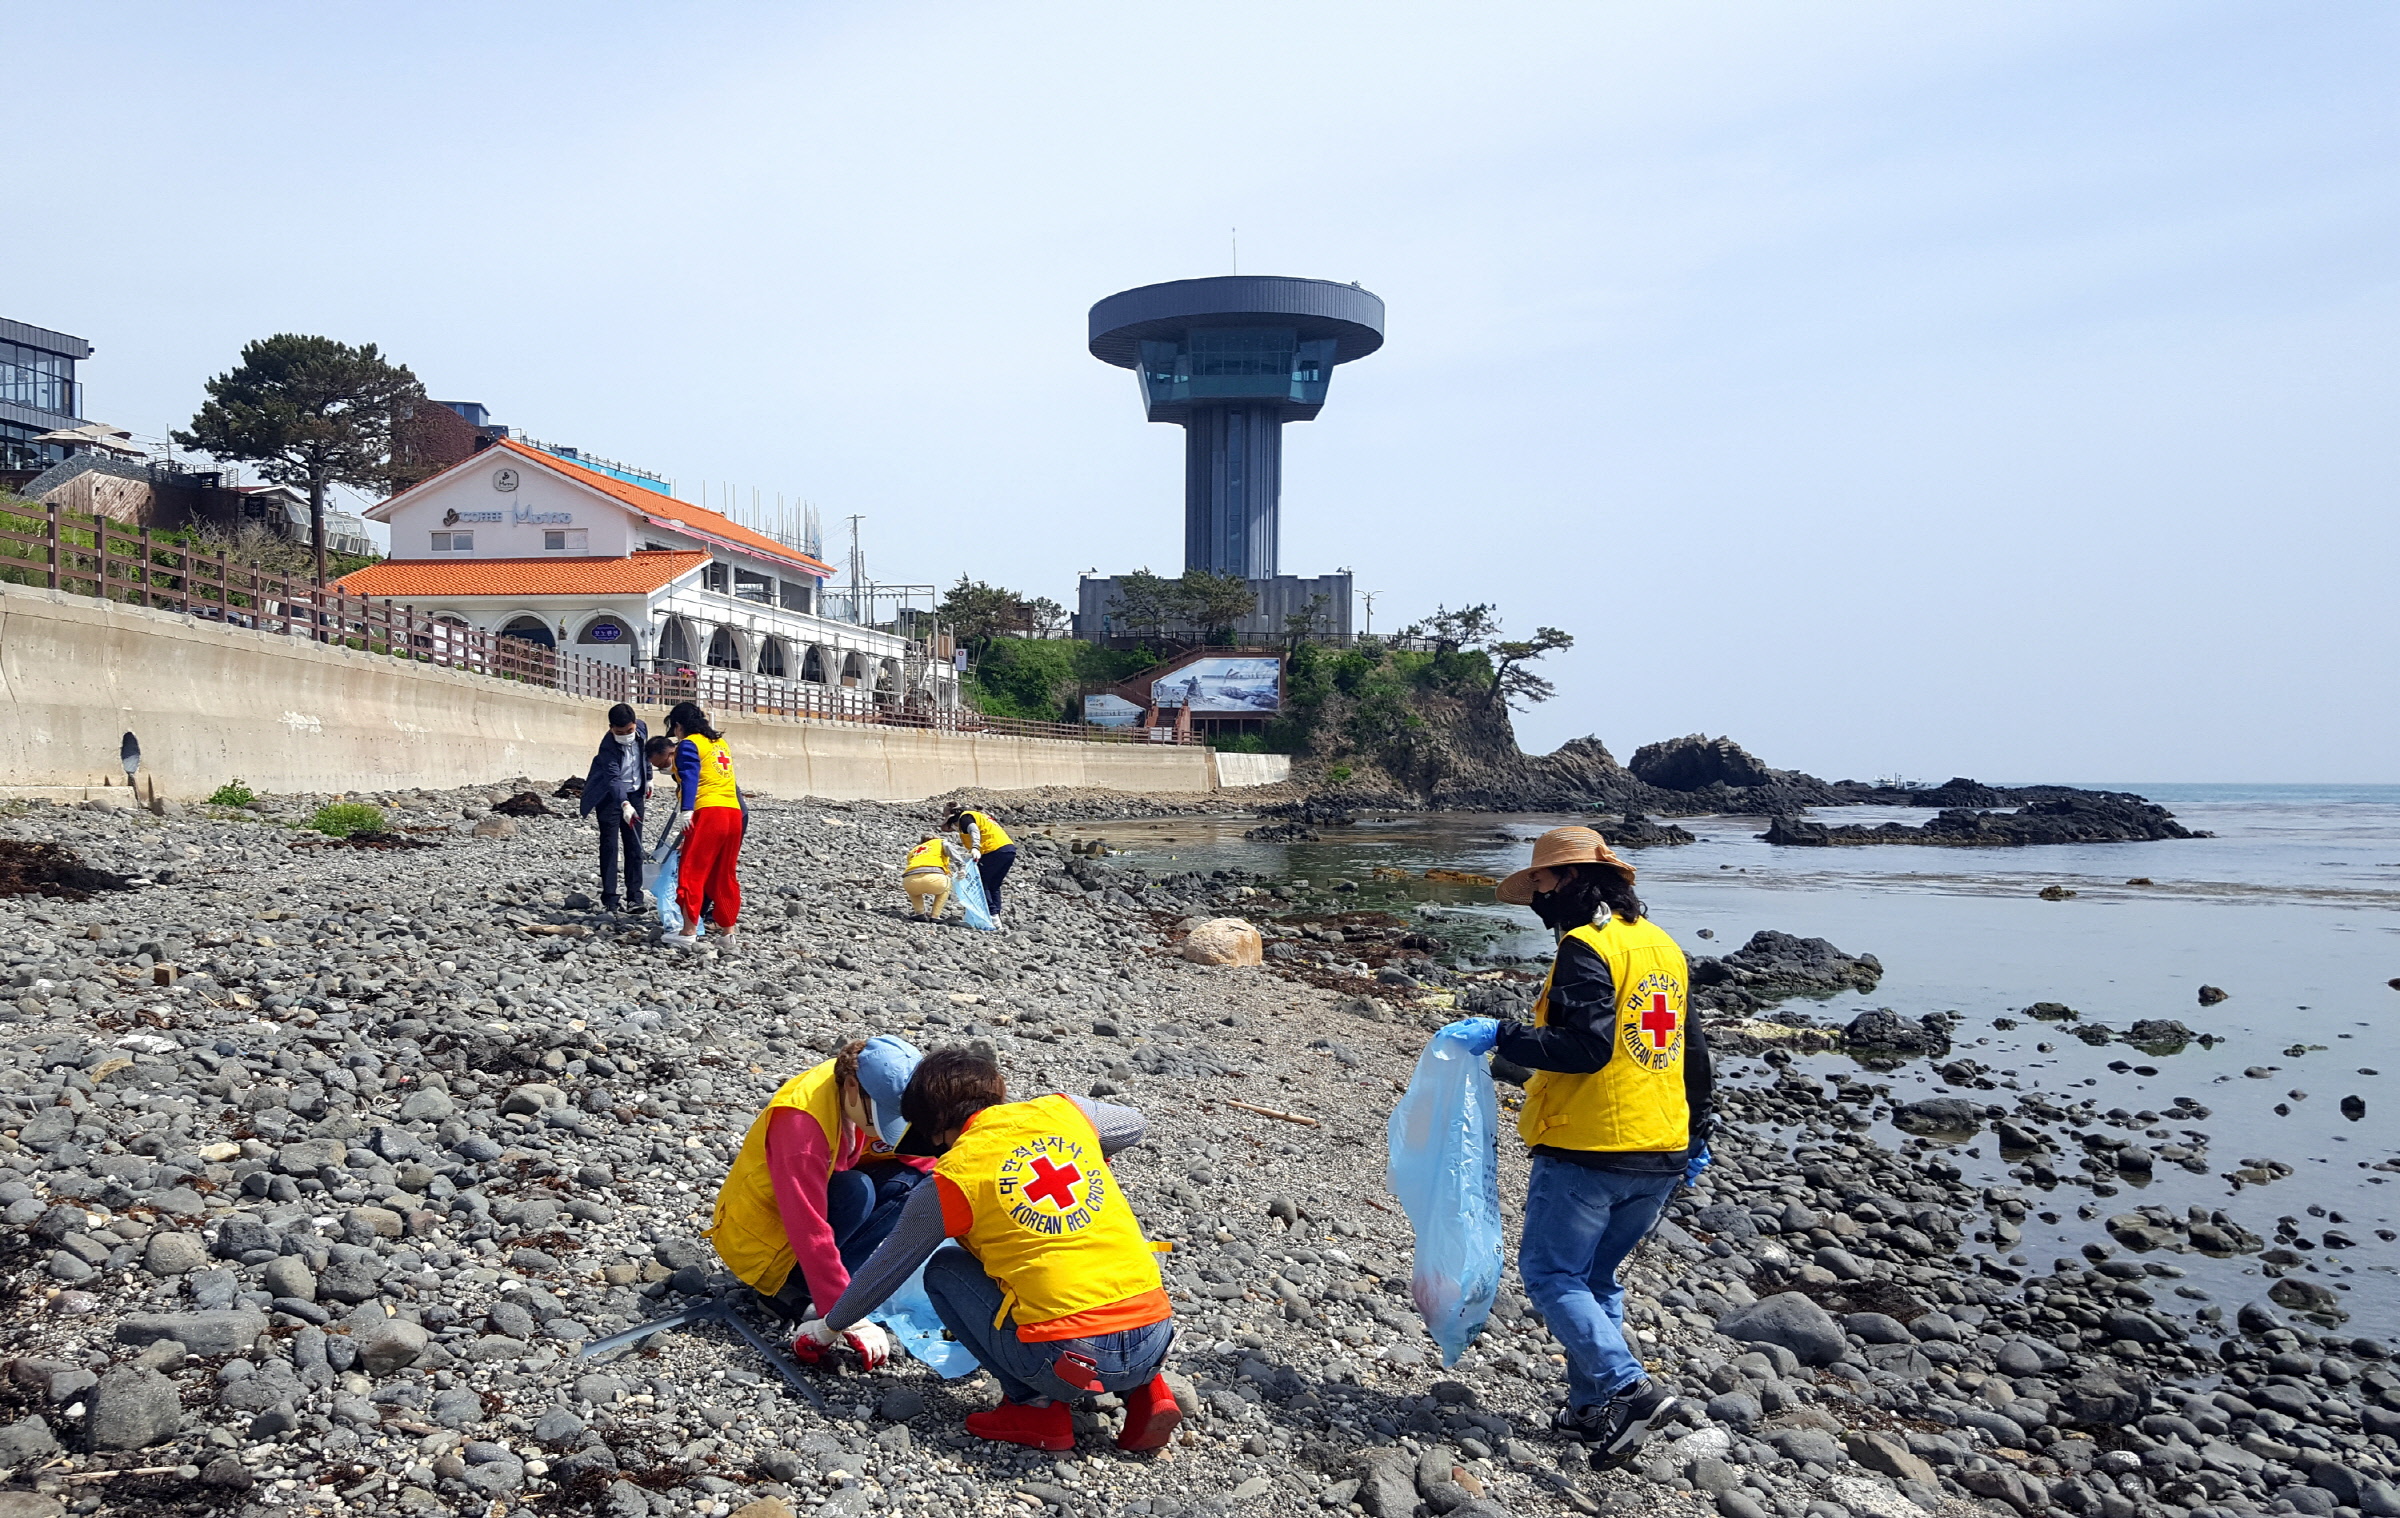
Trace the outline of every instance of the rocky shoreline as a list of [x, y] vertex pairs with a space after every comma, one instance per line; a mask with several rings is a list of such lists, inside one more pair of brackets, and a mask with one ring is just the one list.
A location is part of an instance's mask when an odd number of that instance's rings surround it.
[[1879, 845], [1925, 845], [1955, 847], [2002, 847], [2204, 838], [2211, 835], [2187, 829], [2162, 807], [2138, 797], [2116, 793], [2078, 793], [2033, 801], [2010, 813], [1946, 807], [1926, 823], [1913, 827], [1891, 821], [1874, 827], [1857, 824], [1833, 825], [1779, 814], [1762, 836], [1770, 845], [1820, 847]]
[[[1823, 942], [1770, 933], [1695, 966], [1696, 997], [1726, 1058], [1717, 1164], [1629, 1265], [1629, 1322], [1647, 1359], [1706, 1409], [1621, 1468], [1600, 1469], [1544, 1430], [1560, 1382], [1553, 1345], [1508, 1277], [1486, 1336], [1444, 1372], [1409, 1302], [1409, 1235], [1382, 1188], [1383, 1122], [1428, 1029], [1464, 1012], [1523, 1007], [1538, 967], [1467, 960], [1408, 920], [1352, 910], [1341, 889], [1194, 870], [1161, 879], [1080, 853], [1055, 825], [1102, 815], [1102, 794], [998, 799], [1024, 846], [1004, 936], [905, 922], [896, 862], [939, 807], [761, 801], [745, 853], [746, 929], [728, 953], [664, 954], [653, 927], [591, 909], [592, 837], [559, 816], [494, 814], [532, 782], [468, 792], [368, 797], [409, 850], [339, 845], [292, 828], [330, 798], [274, 798], [252, 811], [8, 809], [0, 839], [59, 846], [134, 886], [0, 897], [0, 1202], [2, 1515], [109, 1510], [523, 1514], [1240, 1513], [1714, 1512], [1731, 1515], [2400, 1513], [2400, 1381], [2385, 1345], [2347, 1335], [2316, 1253], [2352, 1245], [2339, 1218], [2288, 1220], [2271, 1241], [2228, 1218], [2129, 1205], [2078, 1258], [2036, 1263], [2017, 1248], [2027, 1218], [2163, 1165], [2209, 1166], [2202, 1107], [2104, 1112], [2096, 1094], [2001, 1089], [1940, 1018], [1870, 1011], [1837, 1028], [1809, 1017], [1807, 997], [1874, 987], [1882, 965]], [[984, 1447], [957, 1432], [988, 1381], [940, 1382], [915, 1364], [815, 1377], [823, 1408], [788, 1393], [723, 1330], [669, 1334], [601, 1363], [576, 1347], [725, 1285], [697, 1231], [749, 1115], [783, 1075], [866, 1031], [990, 1042], [1019, 1090], [1093, 1091], [1141, 1106], [1154, 1126], [1118, 1172], [1169, 1260], [1188, 1435], [1161, 1459], [1118, 1456], [1098, 1415], [1071, 1456]], [[1811, 1077], [1793, 1049], [1839, 1045], [1893, 1066], [1925, 1058], [1957, 1094], [1904, 1103], [1873, 1072]], [[1193, 918], [1248, 915], [1268, 934], [1263, 970], [1204, 969], [1175, 950]], [[2255, 1253], [2271, 1290], [2242, 1304], [2197, 1301], [2173, 1260], [2190, 1253]], [[1964, 1127], [1992, 1133], [2019, 1184], [1974, 1185], [1945, 1148]], [[1504, 1210], [1513, 1234], [1525, 1160], [1504, 1143]], [[1876, 1142], [1878, 1114], [1922, 1136]]]

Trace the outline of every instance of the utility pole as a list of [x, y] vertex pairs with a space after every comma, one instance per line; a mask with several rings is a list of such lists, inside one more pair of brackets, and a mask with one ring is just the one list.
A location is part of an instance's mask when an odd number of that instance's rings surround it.
[[1372, 615], [1375, 598], [1383, 592], [1379, 591], [1366, 591], [1359, 593], [1365, 604], [1365, 623], [1363, 631], [1364, 635], [1372, 636]]
[[851, 619], [855, 625], [865, 625], [869, 620], [862, 606], [861, 597], [864, 593], [863, 553], [861, 548], [859, 524], [863, 521], [863, 515], [853, 514], [846, 518], [851, 534], [850, 567], [851, 589]]

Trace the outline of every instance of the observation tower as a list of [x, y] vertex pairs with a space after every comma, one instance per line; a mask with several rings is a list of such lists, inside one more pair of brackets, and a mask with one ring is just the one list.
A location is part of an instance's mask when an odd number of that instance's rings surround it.
[[1237, 275], [1166, 282], [1120, 292], [1096, 303], [1089, 313], [1089, 351], [1099, 360], [1135, 371], [1149, 421], [1181, 424], [1186, 430], [1186, 568], [1267, 580], [1278, 577], [1281, 429], [1284, 422], [1313, 420], [1324, 405], [1333, 367], [1372, 354], [1383, 345], [1384, 302], [1358, 285], [1298, 278]]

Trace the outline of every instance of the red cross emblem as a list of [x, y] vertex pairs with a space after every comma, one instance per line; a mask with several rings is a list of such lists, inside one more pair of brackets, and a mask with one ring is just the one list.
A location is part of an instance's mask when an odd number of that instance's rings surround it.
[[1079, 1167], [1072, 1163], [1055, 1167], [1047, 1156], [1034, 1158], [1031, 1165], [1036, 1179], [1024, 1188], [1024, 1195], [1031, 1200], [1048, 1202], [1059, 1212], [1068, 1211], [1076, 1202], [1074, 1187], [1084, 1179]]
[[1641, 1015], [1640, 1026], [1650, 1037], [1653, 1048], [1663, 1050], [1668, 1047], [1670, 1038], [1676, 1033], [1679, 1025], [1679, 1015], [1670, 1009], [1668, 998], [1664, 993], [1652, 993], [1648, 1010]]

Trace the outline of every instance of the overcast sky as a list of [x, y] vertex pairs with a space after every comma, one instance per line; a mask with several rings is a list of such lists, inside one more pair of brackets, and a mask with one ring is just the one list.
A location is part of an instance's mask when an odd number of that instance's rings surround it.
[[20, 87], [17, 210], [0, 250], [0, 314], [90, 337], [86, 412], [151, 435], [184, 423], [246, 339], [288, 330], [380, 344], [442, 398], [480, 399], [512, 427], [667, 473], [864, 514], [870, 571], [883, 580], [987, 579], [1070, 603], [1078, 570], [1181, 569], [1181, 430], [1144, 424], [1131, 377], [1085, 353], [1087, 307], [1118, 288], [1228, 271], [1236, 226], [1242, 270], [1359, 281], [1389, 303], [1388, 346], [1337, 374], [1322, 418], [1286, 430], [1283, 569], [1355, 568], [1382, 629], [1446, 603], [1496, 602], [1511, 630], [1568, 629], [1557, 700], [1520, 721], [1529, 749], [1591, 731], [1617, 752], [1693, 729], [1735, 735], [1771, 762], [1836, 777], [2400, 781], [2395, 247], [2400, 9], [2386, 4], [1580, 4], [1561, 6], [448, 5], [28, 7], [8, 20], [12, 53], [54, 61]]

